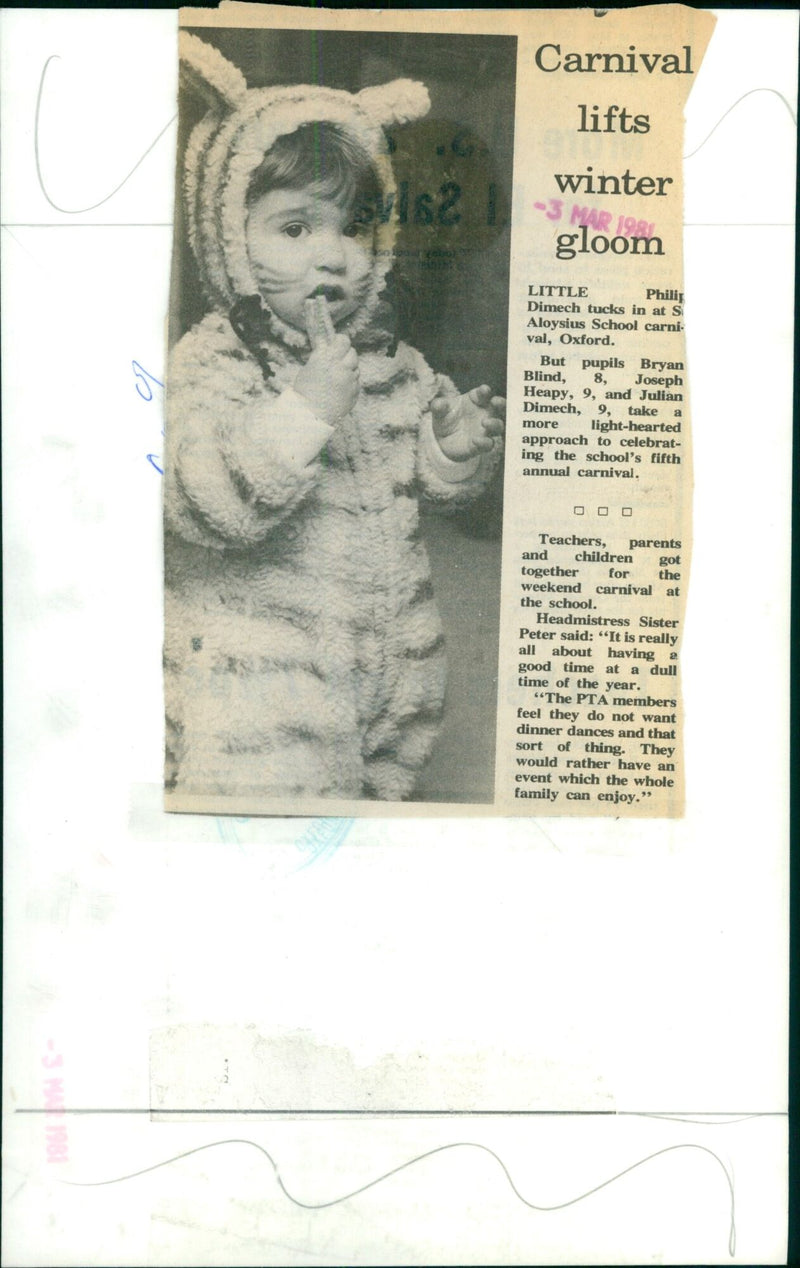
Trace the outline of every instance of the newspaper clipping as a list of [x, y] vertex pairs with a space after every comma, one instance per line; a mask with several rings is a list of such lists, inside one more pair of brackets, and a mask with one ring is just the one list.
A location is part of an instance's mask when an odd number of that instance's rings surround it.
[[232, 4], [181, 11], [181, 94], [170, 325], [165, 482], [165, 805], [171, 811], [253, 814], [444, 814], [678, 816], [683, 812], [680, 651], [691, 546], [691, 457], [682, 275], [682, 113], [713, 29], [712, 15], [675, 5], [619, 10], [369, 12]]

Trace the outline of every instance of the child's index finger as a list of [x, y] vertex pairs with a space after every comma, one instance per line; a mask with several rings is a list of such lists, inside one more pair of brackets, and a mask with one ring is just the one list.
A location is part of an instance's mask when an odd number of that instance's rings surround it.
[[315, 295], [305, 301], [306, 328], [313, 349], [332, 341], [335, 336], [335, 330], [325, 295]]
[[306, 329], [312, 349], [319, 347], [322, 341], [322, 335], [316, 298], [309, 298], [305, 300], [304, 309]]
[[324, 334], [325, 341], [331, 343], [334, 339], [336, 334], [330, 309], [327, 299], [323, 294], [317, 297], [318, 310]]

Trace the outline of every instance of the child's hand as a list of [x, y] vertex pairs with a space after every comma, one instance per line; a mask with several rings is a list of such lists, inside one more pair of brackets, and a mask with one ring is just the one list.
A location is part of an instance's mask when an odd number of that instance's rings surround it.
[[439, 397], [434, 399], [431, 406], [433, 431], [439, 445], [445, 456], [455, 461], [464, 461], [492, 448], [492, 437], [503, 434], [506, 402], [504, 397], [492, 396], [490, 387], [482, 385], [459, 397]]
[[358, 358], [347, 334], [336, 334], [325, 296], [320, 295], [306, 301], [305, 308], [307, 330], [312, 348], [309, 358], [298, 374], [293, 389], [307, 399], [318, 418], [332, 426], [350, 412], [358, 396], [359, 388]]

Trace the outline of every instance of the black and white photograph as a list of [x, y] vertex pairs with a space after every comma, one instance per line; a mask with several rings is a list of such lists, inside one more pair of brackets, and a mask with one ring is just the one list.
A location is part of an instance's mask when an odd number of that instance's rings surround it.
[[493, 800], [509, 256], [516, 47], [515, 37], [216, 28], [181, 32], [181, 86], [164, 482], [166, 763], [167, 808], [190, 809], [194, 796], [248, 809], [248, 799], [481, 802]]
[[20, 1268], [528, 1264], [779, 1264], [798, 1261], [790, 1209], [789, 872], [793, 762], [790, 655], [798, 11], [665, 5], [610, 9], [371, 9], [221, 0], [217, 8], [6, 8], [0, 11], [2, 216], [5, 829], [3, 1263]]

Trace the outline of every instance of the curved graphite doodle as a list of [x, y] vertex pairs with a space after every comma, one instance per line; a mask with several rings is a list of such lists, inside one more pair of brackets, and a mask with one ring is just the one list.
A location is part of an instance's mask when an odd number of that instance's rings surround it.
[[617, 1111], [620, 1117], [637, 1117], [690, 1124], [694, 1126], [711, 1127], [724, 1127], [759, 1118], [786, 1116], [778, 1112], [769, 1111], [755, 1112], [730, 1116], [722, 1116], [715, 1114], [709, 1117], [705, 1117], [700, 1114], [675, 1114], [663, 1112]]
[[44, 182], [41, 166], [39, 150], [39, 127], [42, 99], [47, 71], [51, 61], [60, 60], [60, 55], [54, 54], [47, 59], [42, 69], [35, 110], [34, 137], [34, 153], [37, 176], [42, 193], [49, 204], [58, 212], [69, 215], [78, 215], [95, 210], [114, 197], [133, 175], [163, 136], [177, 119], [177, 115], [173, 115], [138, 159], [124, 178], [106, 196], [90, 206], [70, 209], [58, 205], [49, 194]]
[[[56, 210], [66, 215], [79, 215], [96, 209], [113, 198], [132, 176], [162, 137], [177, 119], [177, 115], [173, 115], [142, 154], [121, 182], [106, 196], [90, 206], [70, 209], [59, 206], [51, 197], [46, 188], [42, 172], [39, 151], [39, 124], [42, 100], [48, 67], [53, 60], [60, 60], [59, 55], [53, 54], [47, 59], [42, 69], [36, 103], [34, 130], [34, 154], [38, 181], [43, 194], [48, 203]], [[739, 97], [731, 105], [719, 118], [703, 140], [694, 150], [684, 156], [684, 160], [694, 157], [706, 144], [726, 117], [747, 98], [761, 92], [774, 94], [783, 102], [795, 126], [796, 117], [786, 97], [776, 89], [768, 87], [758, 87], [750, 90]]]
[[210, 1149], [226, 1145], [244, 1145], [254, 1148], [266, 1158], [272, 1167], [277, 1185], [286, 1198], [295, 1205], [305, 1210], [321, 1210], [332, 1207], [352, 1199], [412, 1166], [438, 1154], [457, 1149], [476, 1149], [488, 1154], [500, 1167], [514, 1195], [529, 1209], [540, 1212], [552, 1212], [564, 1209], [590, 1197], [620, 1179], [659, 1157], [681, 1150], [697, 1150], [710, 1156], [724, 1173], [730, 1199], [730, 1218], [728, 1250], [731, 1257], [735, 1255], [736, 1241], [735, 1216], [735, 1198], [732, 1178], [724, 1162], [714, 1151], [700, 1144], [690, 1142], [668, 1146], [648, 1155], [590, 1189], [564, 1202], [547, 1206], [534, 1203], [521, 1194], [502, 1159], [489, 1147], [476, 1142], [452, 1142], [421, 1153], [353, 1190], [327, 1201], [312, 1203], [302, 1201], [289, 1192], [281, 1177], [277, 1163], [266, 1149], [252, 1140], [235, 1138], [207, 1143], [129, 1174], [98, 1181], [62, 1181], [62, 1183], [79, 1187], [98, 1187], [130, 1180]]
[[790, 104], [784, 95], [776, 89], [768, 87], [759, 87], [748, 91], [735, 100], [731, 105], [720, 117], [703, 140], [693, 151], [683, 156], [684, 161], [694, 157], [705, 145], [727, 116], [746, 98], [759, 93], [769, 93], [778, 97], [784, 104], [795, 126], [797, 121]]

